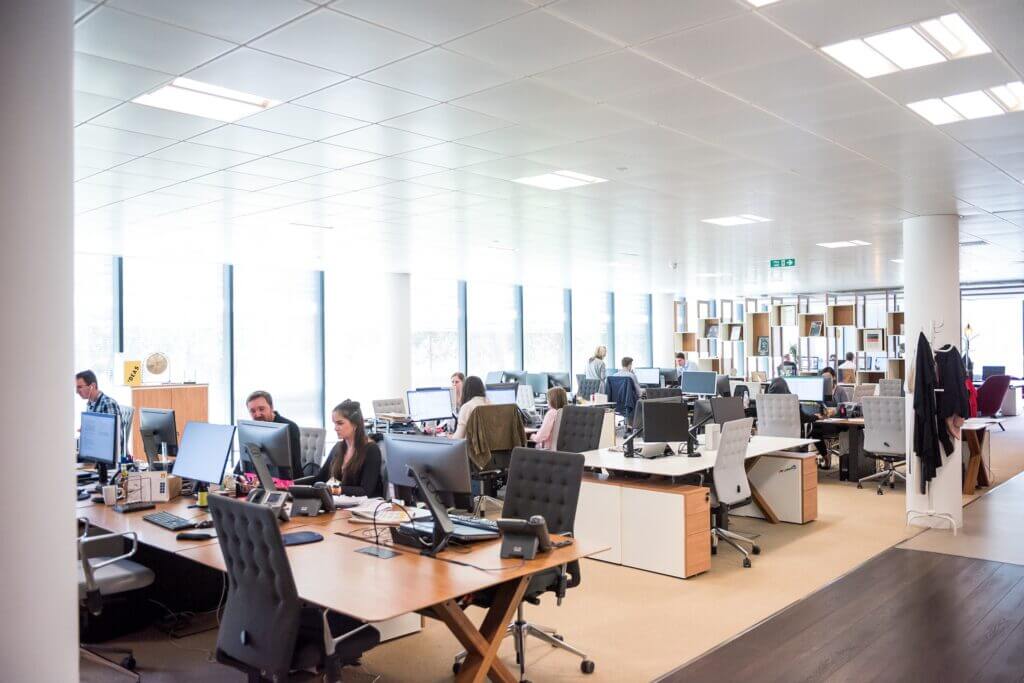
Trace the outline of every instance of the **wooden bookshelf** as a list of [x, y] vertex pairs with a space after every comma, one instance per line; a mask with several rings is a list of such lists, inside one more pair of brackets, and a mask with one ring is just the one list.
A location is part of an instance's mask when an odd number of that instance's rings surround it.
[[[858, 328], [856, 337], [858, 348], [855, 350], [875, 354], [885, 353], [888, 346], [885, 331], [879, 328]], [[879, 333], [878, 345], [872, 345], [867, 338], [867, 334], [870, 330]]]
[[676, 352], [691, 353], [698, 353], [697, 335], [693, 332], [676, 332], [674, 346]]
[[886, 335], [897, 336], [904, 336], [905, 316], [903, 311], [891, 311], [886, 313], [886, 326], [885, 331]]
[[[771, 308], [771, 314], [770, 325], [773, 327], [779, 327], [797, 325], [797, 319], [796, 306], [791, 304], [774, 304]], [[784, 323], [788, 319], [792, 320], [792, 323]]]
[[[720, 327], [720, 342], [731, 342], [736, 343], [744, 341], [744, 323], [723, 323]], [[737, 338], [733, 338], [734, 334], [733, 330], [738, 330]]]
[[[746, 314], [744, 338], [747, 343], [747, 357], [771, 357], [771, 337], [770, 312], [755, 312]], [[769, 341], [769, 346], [768, 353], [760, 353], [758, 349], [758, 341], [759, 337], [768, 337]]]
[[[701, 339], [721, 339], [721, 326], [720, 319], [716, 317], [714, 318], [698, 318], [697, 325], [697, 336]], [[718, 333], [713, 336], [710, 333], [714, 331], [714, 327], [718, 329]]]
[[852, 327], [856, 325], [856, 317], [855, 306], [852, 304], [829, 304], [826, 310], [826, 325], [830, 327]]
[[858, 370], [856, 374], [856, 380], [857, 384], [874, 384], [878, 382], [878, 380], [886, 378], [886, 371], [864, 370]]
[[906, 364], [904, 358], [887, 358], [887, 364], [886, 377], [890, 379], [905, 379], [906, 375]]
[[[814, 337], [825, 337], [824, 325], [825, 319], [825, 314], [819, 313], [802, 313], [798, 315], [799, 336], [803, 338]], [[818, 323], [818, 334], [812, 334], [811, 330], [814, 323]]]

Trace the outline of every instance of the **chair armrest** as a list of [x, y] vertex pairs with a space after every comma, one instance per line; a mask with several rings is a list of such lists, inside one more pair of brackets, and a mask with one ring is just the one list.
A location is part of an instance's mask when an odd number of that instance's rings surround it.
[[332, 654], [335, 652], [338, 645], [347, 639], [364, 630], [371, 628], [371, 624], [367, 623], [349, 631], [338, 637], [334, 637], [331, 631], [328, 618], [328, 610], [323, 608], [322, 615], [325, 653]]
[[[95, 584], [93, 572], [98, 569], [108, 566], [116, 562], [130, 558], [136, 554], [138, 547], [137, 532], [131, 531], [118, 533], [106, 534], [78, 539], [79, 554], [85, 576], [87, 590], [95, 590]], [[124, 554], [95, 563], [90, 562], [89, 547], [98, 542], [115, 538], [125, 538], [131, 540], [132, 548]]]
[[293, 480], [293, 485], [312, 485], [316, 477], [315, 475], [311, 475], [298, 478]]
[[84, 517], [78, 517], [77, 519], [83, 526], [82, 534], [78, 538], [79, 541], [87, 537], [90, 527], [90, 522], [88, 518]]

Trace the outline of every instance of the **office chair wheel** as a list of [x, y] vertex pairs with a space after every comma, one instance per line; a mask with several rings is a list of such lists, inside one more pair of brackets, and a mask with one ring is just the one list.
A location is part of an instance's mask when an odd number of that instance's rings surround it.
[[858, 482], [857, 487], [859, 489], [863, 489], [862, 483]]
[[711, 550], [711, 554], [713, 555], [717, 555], [717, 547], [713, 545], [712, 544]]
[[461, 663], [457, 661], [453, 663], [452, 668], [453, 674], [458, 674], [461, 669]]
[[895, 482], [893, 481], [892, 480], [889, 484], [890, 489], [895, 489]]
[[564, 642], [564, 638], [565, 637], [560, 634], [552, 634], [552, 637], [557, 640], [561, 642]]
[[595, 663], [591, 660], [583, 660], [580, 666], [582, 673], [587, 674], [592, 674], [595, 669]]
[[129, 655], [121, 660], [120, 665], [121, 667], [130, 671], [135, 671], [137, 665], [137, 661], [133, 656]]
[[749, 558], [744, 558], [743, 563], [743, 567], [746, 568], [751, 568], [752, 564]]
[[752, 553], [755, 555], [759, 555], [761, 551], [760, 547], [757, 545], [753, 545], [752, 548]]
[[884, 492], [882, 487], [879, 487], [877, 491], [877, 495], [882, 496], [880, 495], [884, 495]]

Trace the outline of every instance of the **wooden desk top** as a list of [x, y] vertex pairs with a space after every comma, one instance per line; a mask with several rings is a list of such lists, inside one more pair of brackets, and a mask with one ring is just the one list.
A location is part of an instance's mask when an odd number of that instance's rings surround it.
[[825, 418], [818, 421], [824, 424], [830, 424], [839, 426], [864, 427], [864, 418], [844, 418], [834, 417], [832, 418]]
[[[352, 524], [343, 519], [326, 526], [306, 527], [324, 535], [324, 541], [286, 548], [298, 592], [303, 599], [367, 622], [384, 621], [410, 612], [423, 610], [448, 600], [603, 551], [604, 547], [577, 541], [573, 545], [540, 555], [532, 561], [500, 559], [500, 541], [482, 542], [447, 550], [439, 555], [440, 559], [425, 557], [411, 549], [389, 546], [398, 552], [398, 557], [383, 559], [357, 552], [373, 543], [339, 535], [334, 532], [352, 533], [367, 529], [367, 525]], [[180, 552], [181, 556], [223, 571], [224, 564], [219, 545], [209, 544]], [[443, 560], [449, 560], [475, 565], [464, 566]]]
[[[155, 509], [126, 513], [115, 512], [112, 507], [101, 503], [76, 510], [77, 516], [87, 518], [91, 525], [112, 533], [132, 531], [137, 532], [139, 542], [172, 553], [188, 548], [204, 545], [216, 544], [216, 539], [183, 541], [176, 538], [177, 533], [166, 529], [143, 519], [144, 515], [159, 511], [165, 511], [187, 519], [209, 519], [205, 510], [194, 508], [189, 510], [188, 505], [195, 502], [191, 499], [179, 498], [167, 503], [157, 503]], [[194, 530], [215, 533], [212, 528]]]
[[[701, 456], [691, 457], [678, 455], [652, 459], [636, 458], [626, 458], [623, 453], [605, 448], [584, 452], [586, 467], [673, 477], [685, 476], [713, 468], [718, 452], [700, 449]], [[748, 459], [776, 451], [815, 444], [816, 439], [758, 436], [753, 436], [748, 444], [746, 458]], [[670, 443], [674, 450], [678, 449], [679, 443]]]

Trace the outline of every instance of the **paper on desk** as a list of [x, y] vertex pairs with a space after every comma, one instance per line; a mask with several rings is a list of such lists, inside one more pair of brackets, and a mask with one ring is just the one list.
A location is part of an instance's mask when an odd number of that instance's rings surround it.
[[342, 508], [356, 508], [363, 505], [368, 501], [368, 497], [362, 496], [334, 495], [333, 498], [336, 506]]

